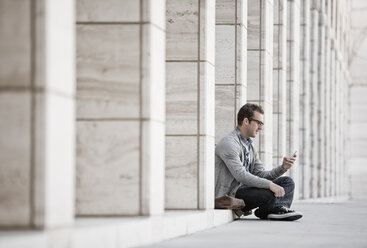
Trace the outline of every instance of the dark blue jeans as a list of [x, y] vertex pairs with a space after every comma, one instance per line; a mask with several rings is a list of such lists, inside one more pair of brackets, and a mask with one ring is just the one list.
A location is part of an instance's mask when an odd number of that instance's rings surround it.
[[244, 212], [259, 207], [258, 213], [259, 217], [265, 218], [271, 211], [274, 207], [283, 206], [290, 208], [293, 200], [294, 191], [295, 185], [293, 179], [287, 176], [283, 176], [273, 180], [274, 183], [283, 187], [285, 191], [285, 195], [282, 197], [275, 197], [273, 192], [269, 189], [265, 189], [261, 188], [251, 187], [244, 185], [239, 188], [236, 192], [235, 198], [243, 199], [246, 205], [243, 209]]

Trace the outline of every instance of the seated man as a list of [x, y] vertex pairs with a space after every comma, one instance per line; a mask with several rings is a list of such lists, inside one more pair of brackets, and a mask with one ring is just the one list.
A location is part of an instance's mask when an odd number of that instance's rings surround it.
[[261, 219], [286, 220], [296, 220], [301, 218], [302, 214], [289, 209], [292, 203], [294, 191], [294, 182], [289, 176], [279, 177], [287, 171], [293, 164], [296, 158], [296, 153], [292, 158], [283, 158], [283, 164], [269, 171], [265, 171], [262, 162], [260, 161], [252, 143], [252, 138], [255, 138], [258, 132], [262, 130], [264, 112], [261, 106], [254, 104], [246, 103], [239, 111], [237, 116], [238, 126], [230, 133], [221, 139], [217, 145], [215, 151], [215, 197], [217, 198], [226, 195], [233, 196], [244, 200], [246, 206], [241, 210], [245, 213], [251, 213], [251, 209], [258, 208], [255, 212], [256, 216]]

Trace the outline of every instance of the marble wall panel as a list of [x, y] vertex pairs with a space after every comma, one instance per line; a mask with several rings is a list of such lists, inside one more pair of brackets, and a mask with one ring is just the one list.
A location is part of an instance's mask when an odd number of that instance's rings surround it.
[[367, 112], [367, 105], [365, 104], [355, 104], [350, 107], [350, 119], [356, 122], [363, 122], [361, 123], [367, 122], [367, 115], [361, 114]]
[[1, 2], [0, 11], [1, 23], [4, 24], [0, 26], [0, 52], [1, 56], [0, 61], [0, 86], [30, 86], [31, 80], [31, 42], [24, 42], [31, 40], [31, 26], [27, 24], [31, 21], [30, 1], [17, 1], [5, 0]]
[[78, 137], [77, 135], [77, 154], [76, 169], [77, 174], [76, 183], [77, 187], [76, 196], [76, 215], [135, 215], [139, 214], [140, 206], [139, 207], [140, 184], [139, 154], [140, 150], [139, 141], [139, 121], [124, 122], [114, 121], [79, 121], [77, 124]]
[[197, 136], [166, 136], [166, 159], [165, 182], [165, 193], [166, 197], [165, 204], [166, 209], [194, 209], [198, 208], [198, 145]]
[[268, 52], [248, 51], [248, 66], [247, 64], [248, 72], [248, 101], [267, 101], [268, 103], [272, 103], [273, 91], [273, 84], [272, 82], [273, 76], [272, 57]]
[[197, 100], [198, 88], [197, 77], [197, 63], [193, 62], [171, 62], [166, 64], [166, 78], [167, 82], [166, 89], [166, 134], [197, 134], [197, 115], [198, 111]]
[[78, 25], [77, 30], [77, 68], [78, 72], [77, 79], [77, 114], [79, 119], [88, 118], [135, 118], [139, 117], [139, 41], [139, 26], [135, 25]]
[[261, 8], [265, 1], [266, 0], [260, 0], [258, 1], [248, 1], [248, 17], [247, 15], [248, 24], [247, 28], [248, 30], [247, 49], [249, 50], [256, 49], [260, 49], [260, 39], [263, 38], [260, 34], [261, 20], [262, 16], [264, 16], [263, 11]]
[[248, 89], [248, 101], [252, 101], [255, 100], [260, 99], [260, 85], [256, 82], [259, 82], [260, 78], [261, 67], [259, 66], [260, 62], [260, 58], [259, 53], [258, 51], [247, 51], [247, 75], [248, 81], [247, 85]]
[[237, 125], [237, 121], [235, 109], [235, 91], [234, 86], [229, 85], [227, 86], [215, 86], [215, 93], [216, 97], [215, 102], [215, 120], [216, 134], [215, 132], [216, 139], [216, 143], [227, 134], [232, 131], [235, 126]]
[[199, 6], [197, 0], [183, 0], [179, 1], [171, 0], [166, 1], [166, 30], [167, 34], [166, 43], [166, 60], [194, 60], [198, 59], [198, 23], [199, 19], [198, 15], [199, 13]]
[[140, 1], [132, 0], [123, 0], [125, 1], [117, 0], [100, 1], [96, 0], [76, 0], [76, 12], [77, 22], [140, 22]]
[[365, 158], [366, 156], [367, 142], [366, 140], [358, 139], [359, 140], [354, 140], [350, 141], [350, 145], [354, 148], [351, 150], [350, 156], [353, 157]]
[[274, 70], [273, 77], [273, 112], [276, 113], [280, 113], [285, 114], [286, 112], [286, 93], [287, 95], [286, 86], [286, 71], [284, 70]]
[[2, 200], [2, 204], [0, 204], [0, 226], [24, 226], [29, 225], [31, 216], [31, 197], [29, 189], [31, 184], [31, 146], [31, 110], [29, 106], [31, 102], [31, 94], [27, 92], [0, 92], [0, 133], [1, 137], [0, 144], [0, 196]]
[[[247, 1], [245, 0], [220, 0], [216, 1], [216, 9], [217, 7], [216, 15], [216, 20], [217, 24], [228, 24], [239, 23], [245, 25], [243, 26], [247, 26]], [[236, 19], [237, 16], [237, 21]]]
[[236, 61], [235, 32], [235, 26], [231, 25], [216, 25], [216, 47], [215, 51], [216, 61], [215, 80], [216, 84], [234, 84], [236, 79], [236, 69], [235, 65]]
[[235, 0], [219, 0], [217, 1], [216, 2], [216, 23], [219, 24], [232, 24], [236, 22], [236, 16], [235, 14], [237, 10], [236, 11], [236, 6], [239, 1]]
[[364, 104], [366, 104], [367, 100], [366, 97], [367, 91], [367, 87], [361, 86], [356, 86], [352, 85], [350, 88], [350, 101], [353, 107], [356, 106], [360, 106]]

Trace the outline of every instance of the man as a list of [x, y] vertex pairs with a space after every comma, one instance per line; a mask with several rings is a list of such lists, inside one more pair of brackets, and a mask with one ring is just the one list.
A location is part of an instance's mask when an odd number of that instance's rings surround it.
[[294, 181], [288, 176], [280, 177], [283, 174], [293, 165], [296, 159], [296, 153], [290, 158], [283, 158], [283, 164], [269, 171], [265, 171], [262, 162], [260, 161], [252, 143], [252, 138], [255, 138], [258, 132], [262, 130], [263, 124], [263, 116], [264, 112], [261, 106], [254, 104], [246, 103], [239, 111], [237, 116], [238, 126], [230, 133], [221, 139], [216, 147], [215, 154], [215, 198], [221, 197], [227, 194], [244, 200], [245, 206], [242, 210], [245, 215], [251, 214], [252, 209], [257, 208], [254, 215], [261, 219], [286, 220], [296, 220], [302, 217], [302, 214], [289, 209], [293, 200], [294, 188]]

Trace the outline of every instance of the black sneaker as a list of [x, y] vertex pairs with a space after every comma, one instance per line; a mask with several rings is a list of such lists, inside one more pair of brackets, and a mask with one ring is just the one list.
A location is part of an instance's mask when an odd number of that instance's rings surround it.
[[237, 210], [233, 210], [236, 215], [240, 218], [242, 216], [247, 216], [252, 214], [252, 211], [250, 210], [244, 211], [240, 209], [235, 209]]
[[259, 208], [257, 209], [256, 209], [254, 213], [256, 217], [261, 218], [259, 219], [266, 220], [267, 218], [267, 214], [265, 214], [261, 212], [260, 212]]
[[273, 220], [277, 220], [292, 221], [300, 219], [303, 215], [300, 213], [293, 210], [291, 210], [283, 206], [279, 207], [274, 207], [270, 214], [267, 215], [267, 218]]

